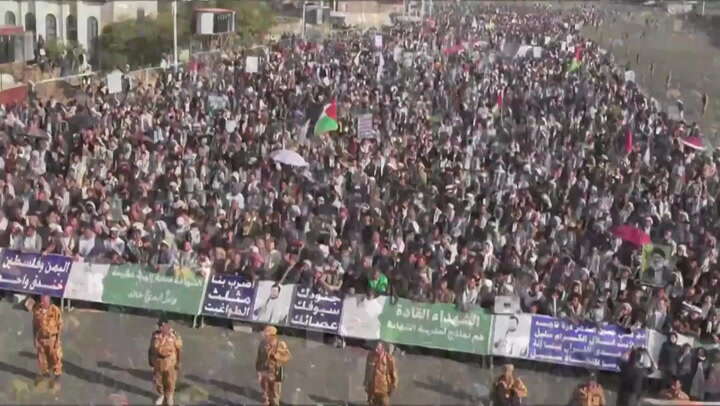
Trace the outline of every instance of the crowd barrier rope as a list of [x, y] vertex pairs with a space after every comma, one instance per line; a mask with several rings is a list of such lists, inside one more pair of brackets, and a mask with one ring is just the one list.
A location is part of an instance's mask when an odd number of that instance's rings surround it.
[[[321, 294], [303, 286], [290, 284], [278, 286], [274, 281], [260, 281], [255, 283], [236, 275], [211, 275], [206, 279], [189, 268], [157, 269], [135, 264], [114, 265], [74, 262], [71, 257], [25, 253], [5, 248], [0, 255], [0, 290], [37, 295], [46, 294], [57, 298], [174, 313], [196, 317], [203, 316], [274, 325], [368, 340], [382, 340], [396, 344], [573, 366], [618, 373], [622, 361], [633, 347], [646, 347], [656, 360], [667, 336], [654, 330], [642, 329], [627, 330], [613, 324], [573, 323], [568, 320], [524, 313], [511, 315], [493, 314], [482, 308], [461, 311], [451, 304], [413, 302], [405, 299], [392, 300], [384, 296], [369, 298], [364, 295], [341, 296]], [[712, 349], [720, 345], [703, 343], [686, 336], [680, 336], [680, 342]]]

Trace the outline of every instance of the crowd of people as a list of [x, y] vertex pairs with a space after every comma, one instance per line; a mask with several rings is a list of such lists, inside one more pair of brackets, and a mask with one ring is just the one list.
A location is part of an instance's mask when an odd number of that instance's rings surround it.
[[[313, 43], [290, 35], [259, 48], [223, 52], [111, 95], [106, 85], [92, 84], [72, 101], [40, 100], [1, 108], [0, 246], [30, 252], [69, 255], [77, 261], [144, 264], [155, 271], [188, 267], [207, 277], [213, 273], [242, 274], [249, 279], [296, 283], [337, 294], [389, 295], [424, 302], [456, 303], [462, 310], [474, 306], [491, 307], [496, 296], [518, 296], [524, 311], [583, 321], [616, 323], [629, 329], [644, 327], [720, 344], [717, 197], [720, 186], [716, 154], [700, 152], [702, 136], [697, 125], [669, 116], [616, 65], [612, 56], [580, 35], [581, 27], [598, 27], [605, 15], [592, 7], [562, 13], [544, 8], [455, 8], [416, 24], [398, 24], [380, 31], [347, 31]], [[316, 134], [310, 124], [331, 101], [337, 104], [339, 131]], [[302, 169], [273, 161], [273, 150], [294, 150], [310, 164]], [[359, 136], [355, 119], [366, 112], [373, 115], [373, 132]], [[246, 56], [259, 55], [259, 72], [246, 73]], [[522, 46], [540, 47], [521, 55]], [[619, 235], [618, 225], [634, 233]]]

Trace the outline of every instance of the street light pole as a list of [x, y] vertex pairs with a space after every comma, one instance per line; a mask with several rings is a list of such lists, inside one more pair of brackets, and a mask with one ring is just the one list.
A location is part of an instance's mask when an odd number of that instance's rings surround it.
[[173, 0], [172, 6], [173, 20], [173, 38], [174, 60], [174, 68], [177, 69], [178, 63], [178, 34], [177, 29], [178, 9], [177, 0]]
[[303, 2], [302, 24], [302, 39], [305, 40], [306, 34], [306, 18], [307, 2]]

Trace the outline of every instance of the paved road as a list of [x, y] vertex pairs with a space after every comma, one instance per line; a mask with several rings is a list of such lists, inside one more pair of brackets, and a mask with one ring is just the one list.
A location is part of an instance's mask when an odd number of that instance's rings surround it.
[[[584, 34], [612, 52], [619, 64], [623, 65], [628, 64], [631, 69], [635, 70], [637, 79], [641, 86], [660, 102], [664, 106], [673, 103], [678, 99], [682, 99], [685, 105], [685, 114], [687, 122], [697, 122], [703, 129], [707, 139], [717, 146], [720, 141], [714, 135], [720, 131], [720, 46], [720, 28], [716, 32], [708, 31], [709, 26], [699, 27], [698, 22], [686, 16], [671, 16], [661, 9], [638, 6], [614, 5], [601, 7], [609, 7], [622, 13], [615, 18], [611, 18], [599, 29], [585, 27]], [[707, 113], [702, 114], [701, 97], [703, 91], [711, 97]], [[671, 72], [670, 86], [666, 88], [666, 79]], [[652, 75], [649, 68], [652, 63], [655, 69]], [[646, 25], [646, 21], [652, 21], [651, 25]]]
[[[42, 387], [36, 389], [33, 383], [36, 367], [31, 342], [31, 316], [24, 308], [1, 302], [0, 312], [3, 328], [0, 332], [0, 404], [122, 404], [125, 400], [131, 405], [151, 404], [154, 397], [150, 370], [147, 364], [147, 346], [157, 318], [106, 311], [73, 310], [65, 313], [65, 329], [63, 337], [65, 357], [65, 374], [62, 381], [62, 390], [55, 396]], [[173, 325], [182, 336], [185, 343], [183, 366], [177, 399], [181, 404], [257, 404], [261, 400], [255, 379], [254, 358], [260, 334], [236, 331], [214, 325], [195, 330], [185, 321], [173, 321]], [[366, 350], [356, 343], [343, 349], [324, 344], [316, 337], [285, 337], [294, 355], [287, 369], [283, 398], [284, 404], [316, 404], [364, 403], [362, 381]], [[454, 354], [465, 361], [452, 360], [441, 354], [427, 355], [406, 353], [399, 356], [400, 386], [393, 399], [396, 404], [419, 405], [477, 405], [476, 394], [486, 387], [490, 374], [489, 368], [483, 368], [480, 359]], [[562, 367], [555, 371], [567, 376], [521, 368], [519, 370], [533, 396], [530, 404], [566, 404], [571, 390], [578, 381], [580, 372]]]

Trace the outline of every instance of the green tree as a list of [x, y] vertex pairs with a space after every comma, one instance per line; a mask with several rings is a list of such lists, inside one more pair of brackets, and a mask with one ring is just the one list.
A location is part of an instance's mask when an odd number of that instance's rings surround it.
[[[113, 23], [104, 27], [100, 37], [100, 62], [102, 70], [110, 70], [127, 65], [133, 67], [158, 65], [163, 54], [171, 54], [173, 50], [173, 17], [170, 7], [166, 7], [156, 18], [148, 17], [141, 20], [129, 20]], [[240, 45], [259, 41], [273, 27], [275, 14], [270, 6], [262, 1], [212, 0], [200, 4], [203, 8], [208, 7], [226, 8], [236, 11], [236, 35], [232, 36], [240, 41]], [[178, 1], [178, 48], [188, 48], [192, 37], [193, 9], [199, 5], [191, 2]]]
[[236, 35], [242, 44], [246, 45], [259, 40], [272, 28], [275, 18], [275, 14], [272, 8], [267, 1], [248, 0], [244, 1], [230, 0], [214, 0], [210, 2], [214, 7], [234, 10], [236, 13]]
[[[173, 18], [171, 12], [164, 12], [159, 14], [157, 18], [147, 17], [141, 20], [127, 20], [107, 25], [103, 30], [100, 39], [101, 65], [103, 69], [113, 69], [127, 64], [132, 67], [145, 66], [157, 66], [163, 54], [173, 52]], [[190, 37], [190, 27], [181, 20], [182, 15], [179, 15], [178, 32], [178, 44], [187, 44]]]

